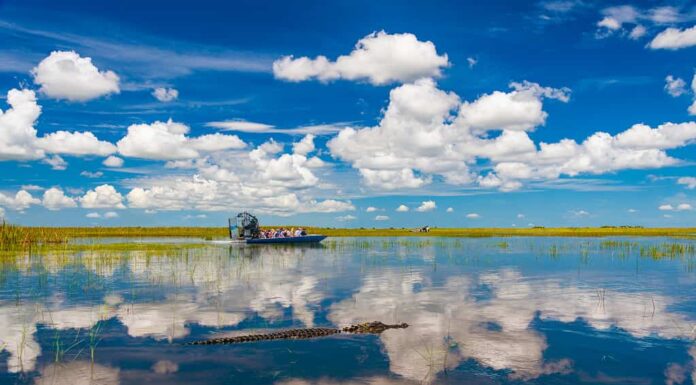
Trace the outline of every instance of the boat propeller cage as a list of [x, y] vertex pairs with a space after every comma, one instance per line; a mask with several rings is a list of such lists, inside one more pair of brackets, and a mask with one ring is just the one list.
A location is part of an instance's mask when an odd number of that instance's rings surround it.
[[[233, 225], [233, 219], [229, 218], [229, 226], [230, 238], [242, 238], [246, 239], [259, 237], [260, 233], [259, 221], [255, 216], [247, 212], [242, 212], [236, 215], [236, 221]], [[235, 230], [237, 234], [234, 234]]]

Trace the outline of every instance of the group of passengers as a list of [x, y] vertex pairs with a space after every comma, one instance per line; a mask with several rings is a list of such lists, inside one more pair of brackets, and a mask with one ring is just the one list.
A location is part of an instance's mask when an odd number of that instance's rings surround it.
[[296, 228], [298, 229], [292, 228], [290, 229], [282, 228], [277, 229], [261, 230], [259, 237], [263, 239], [278, 238], [285, 238], [305, 236], [307, 235], [305, 229], [301, 228]]

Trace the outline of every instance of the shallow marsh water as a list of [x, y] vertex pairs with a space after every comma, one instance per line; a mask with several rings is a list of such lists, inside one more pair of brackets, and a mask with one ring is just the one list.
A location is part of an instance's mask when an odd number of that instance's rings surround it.
[[[696, 379], [696, 267], [693, 241], [658, 238], [609, 239], [543, 238], [442, 239], [438, 238], [333, 238], [318, 247], [216, 245], [145, 251], [110, 251], [69, 253], [48, 251], [2, 256], [0, 281], [0, 383], [80, 384], [320, 384], [324, 385], [449, 383], [486, 384], [528, 383], [543, 384], [603, 383], [620, 384], [692, 384]], [[310, 340], [256, 342], [236, 345], [182, 346], [184, 342], [219, 336], [275, 329], [310, 327], [337, 327], [373, 320], [389, 323], [408, 322], [409, 329], [389, 330], [380, 335], [342, 335]]]

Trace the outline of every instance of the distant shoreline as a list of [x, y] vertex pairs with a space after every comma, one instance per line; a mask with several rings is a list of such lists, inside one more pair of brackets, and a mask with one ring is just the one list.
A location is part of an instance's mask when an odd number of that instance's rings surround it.
[[[696, 227], [674, 228], [612, 227], [608, 226], [600, 227], [552, 227], [514, 228], [431, 228], [429, 232], [419, 232], [409, 228], [333, 228], [300, 226], [312, 234], [322, 234], [333, 237], [377, 237], [410, 236], [461, 237], [465, 238], [480, 237], [541, 236], [579, 237], [634, 236], [648, 237], [653, 236], [692, 237], [696, 238]], [[23, 227], [19, 227], [31, 233], [50, 234], [54, 237], [63, 238], [101, 237], [183, 237], [224, 238], [228, 236], [228, 230], [224, 227]], [[266, 226], [263, 228], [276, 228], [281, 226]], [[289, 225], [285, 228], [299, 227]]]

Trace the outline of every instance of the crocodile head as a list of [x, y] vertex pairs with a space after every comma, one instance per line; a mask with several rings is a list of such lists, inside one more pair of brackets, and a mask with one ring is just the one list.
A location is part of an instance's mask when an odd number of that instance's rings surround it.
[[407, 323], [393, 324], [385, 324], [381, 322], [377, 321], [372, 321], [374, 322], [369, 322], [352, 325], [342, 329], [343, 331], [351, 333], [372, 334], [379, 334], [383, 332], [388, 329], [405, 328], [409, 326]]

